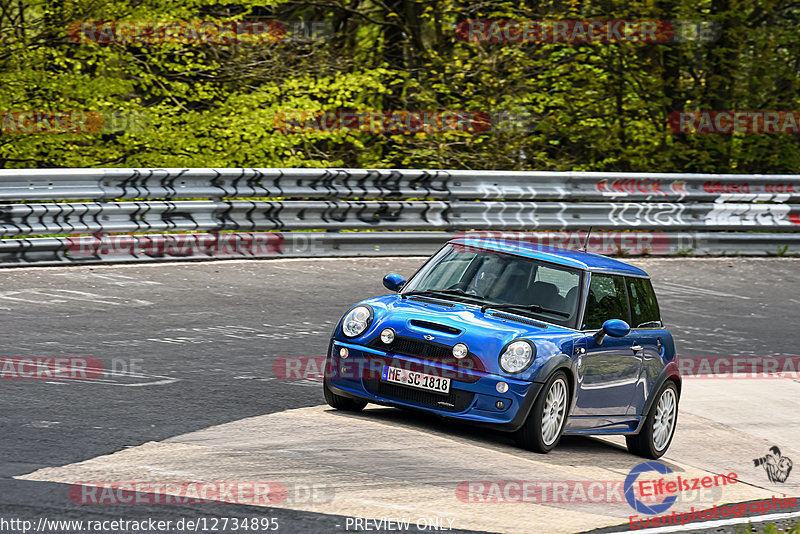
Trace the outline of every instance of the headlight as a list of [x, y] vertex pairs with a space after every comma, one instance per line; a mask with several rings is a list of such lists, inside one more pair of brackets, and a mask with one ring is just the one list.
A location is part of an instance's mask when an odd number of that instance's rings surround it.
[[349, 311], [345, 316], [342, 323], [342, 330], [344, 335], [348, 337], [355, 337], [361, 334], [366, 330], [370, 323], [372, 318], [372, 312], [370, 308], [363, 306], [358, 306]]
[[518, 340], [510, 343], [506, 346], [499, 359], [499, 363], [502, 370], [510, 374], [516, 374], [521, 372], [528, 368], [532, 362], [535, 356], [535, 348], [533, 344], [525, 340]]
[[464, 343], [459, 343], [454, 346], [452, 351], [455, 358], [460, 359], [464, 358], [468, 355], [469, 351], [468, 347]]
[[381, 341], [385, 344], [390, 344], [394, 341], [395, 333], [393, 329], [389, 328], [386, 328], [381, 332], [380, 337]]

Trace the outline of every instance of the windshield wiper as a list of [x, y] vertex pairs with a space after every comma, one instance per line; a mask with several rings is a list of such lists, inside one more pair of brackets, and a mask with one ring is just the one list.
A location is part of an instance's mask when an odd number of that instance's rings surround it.
[[536, 313], [548, 313], [558, 315], [567, 318], [571, 317], [571, 314], [563, 311], [543, 307], [536, 304], [531, 305], [511, 304], [500, 304], [496, 305], [490, 304], [486, 304], [481, 307], [481, 311], [485, 313], [487, 309], [494, 309], [498, 310], [509, 309], [517, 309], [535, 312]]

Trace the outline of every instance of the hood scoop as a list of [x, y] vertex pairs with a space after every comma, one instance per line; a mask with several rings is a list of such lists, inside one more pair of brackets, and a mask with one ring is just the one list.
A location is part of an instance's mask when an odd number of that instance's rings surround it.
[[491, 316], [496, 317], [502, 319], [515, 321], [521, 323], [526, 324], [544, 329], [548, 328], [547, 324], [535, 321], [535, 320], [515, 315], [499, 312], [495, 312], [490, 314]]
[[427, 298], [423, 296], [410, 296], [408, 298], [441, 306], [446, 307], [454, 307], [455, 305], [454, 303], [442, 300], [435, 299], [431, 298]]
[[438, 331], [449, 334], [454, 335], [462, 334], [462, 330], [454, 327], [449, 326], [428, 321], [414, 319], [409, 322], [413, 326], [430, 330]]

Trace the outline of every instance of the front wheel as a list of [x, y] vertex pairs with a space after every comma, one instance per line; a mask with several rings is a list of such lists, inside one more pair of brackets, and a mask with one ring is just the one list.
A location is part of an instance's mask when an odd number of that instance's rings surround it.
[[516, 441], [520, 447], [539, 453], [547, 453], [556, 446], [562, 434], [565, 425], [569, 403], [569, 391], [566, 374], [562, 371], [556, 371], [548, 381], [536, 400], [526, 421], [523, 425], [515, 434]]
[[673, 438], [677, 422], [678, 402], [677, 386], [671, 381], [667, 381], [660, 390], [647, 416], [639, 433], [635, 435], [626, 436], [626, 442], [629, 452], [647, 458], [656, 459], [662, 456], [668, 448]]
[[366, 406], [367, 402], [349, 398], [337, 394], [330, 390], [326, 377], [323, 381], [323, 390], [325, 399], [328, 405], [336, 409], [345, 411], [358, 412], [362, 410]]

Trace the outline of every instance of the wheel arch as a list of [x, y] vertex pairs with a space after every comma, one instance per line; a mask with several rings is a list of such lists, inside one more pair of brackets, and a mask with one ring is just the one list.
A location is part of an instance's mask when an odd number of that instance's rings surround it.
[[677, 364], [673, 360], [666, 365], [659, 375], [658, 379], [654, 383], [647, 400], [644, 405], [642, 411], [639, 415], [646, 417], [655, 401], [656, 395], [668, 380], [672, 382], [676, 385], [678, 396], [678, 401], [679, 403], [682, 390], [682, 380], [680, 376]]
[[[572, 410], [577, 399], [577, 375], [575, 367], [575, 361], [566, 354], [561, 353], [552, 357], [539, 371], [534, 381], [544, 384], [548, 382], [553, 375], [560, 370], [566, 374], [569, 397], [569, 403], [567, 417]], [[541, 390], [538, 394], [542, 394]]]
[[673, 360], [667, 364], [660, 374], [645, 403], [641, 413], [639, 413], [640, 419], [636, 429], [632, 434], [637, 434], [641, 431], [647, 417], [656, 399], [657, 394], [661, 389], [665, 383], [670, 382], [674, 383], [676, 387], [678, 395], [677, 401], [679, 408], [682, 389], [682, 380], [678, 370], [678, 367]]

